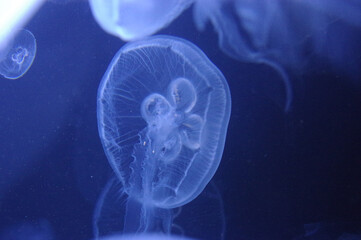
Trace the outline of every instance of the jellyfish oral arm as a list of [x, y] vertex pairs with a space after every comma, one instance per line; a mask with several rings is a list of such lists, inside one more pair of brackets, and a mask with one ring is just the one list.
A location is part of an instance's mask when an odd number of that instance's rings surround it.
[[146, 203], [148, 202], [141, 203], [131, 197], [128, 197], [126, 205], [126, 211], [125, 216], [123, 233], [136, 233], [155, 232], [159, 232], [167, 234], [171, 233], [172, 223], [172, 209], [163, 209], [155, 207]]
[[166, 36], [157, 36], [129, 43], [120, 49], [113, 59], [99, 86], [97, 105], [97, 112], [99, 132], [107, 158], [122, 185], [122, 197], [125, 201], [123, 232], [158, 232], [169, 233], [173, 222], [173, 209], [184, 205], [195, 199], [204, 189], [218, 167], [223, 151], [231, 107], [230, 92], [225, 78], [212, 62], [193, 44], [182, 39]]

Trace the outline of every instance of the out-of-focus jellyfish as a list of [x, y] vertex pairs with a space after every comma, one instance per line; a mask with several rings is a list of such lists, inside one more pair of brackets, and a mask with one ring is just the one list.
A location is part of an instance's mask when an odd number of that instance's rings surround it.
[[[322, 57], [341, 68], [349, 68], [350, 61], [349, 57], [352, 56], [352, 47], [348, 47], [350, 39], [339, 38], [347, 33], [346, 27], [340, 28], [335, 32], [331, 33], [330, 29], [335, 22], [341, 22], [346, 25], [361, 27], [361, 2], [353, 0], [348, 1], [338, 0], [283, 0], [230, 0], [226, 1], [218, 0], [196, 0], [194, 8], [194, 19], [199, 30], [205, 29], [207, 21], [211, 22], [219, 38], [219, 45], [223, 52], [231, 57], [241, 61], [259, 63], [268, 65], [278, 72], [283, 80], [286, 91], [286, 111], [290, 108], [292, 97], [292, 88], [286, 71], [301, 72], [306, 64], [310, 56], [317, 55]], [[359, 67], [353, 69], [359, 73]], [[336, 39], [341, 39], [338, 44]], [[336, 55], [340, 52], [345, 53]]]
[[241, 61], [268, 65], [279, 74], [285, 88], [285, 111], [290, 110], [293, 94], [289, 73], [299, 76], [312, 56], [317, 56], [334, 65], [337, 71], [358, 79], [361, 72], [359, 66], [361, 61], [354, 51], [361, 39], [359, 35], [355, 38], [352, 28], [361, 28], [361, 2], [357, 0], [221, 0], [157, 1], [110, 1], [106, 3], [100, 0], [92, 0], [90, 1], [95, 18], [106, 31], [127, 41], [150, 35], [164, 27], [174, 19], [194, 1], [194, 19], [199, 30], [205, 29], [207, 22], [211, 22], [219, 36], [219, 45], [223, 52], [231, 57]]
[[45, 0], [14, 0], [10, 1], [6, 0], [0, 0], [0, 51], [2, 51], [7, 45], [9, 41], [13, 38], [16, 33], [15, 29], [21, 29], [40, 7]]
[[[265, 52], [273, 53], [274, 49], [263, 43], [269, 40], [269, 33], [271, 24], [279, 24], [272, 22], [268, 15], [274, 16], [276, 18], [283, 15], [277, 12], [277, 6], [281, 1], [255, 0], [231, 0], [227, 1], [217, 0], [196, 0], [194, 8], [194, 19], [197, 27], [200, 31], [204, 30], [207, 22], [210, 21], [218, 34], [220, 47], [228, 56], [244, 62], [251, 62], [265, 64], [271, 67], [279, 74], [284, 83], [286, 95], [285, 111], [288, 111], [291, 105], [292, 97], [292, 90], [288, 76], [280, 63], [268, 57], [268, 53]], [[283, 26], [284, 22], [279, 21], [280, 24], [277, 29], [284, 30]], [[282, 39], [282, 34], [275, 37]]]
[[84, 2], [87, 0], [47, 0], [47, 2], [48, 2], [61, 5], [65, 5], [71, 2], [78, 1], [84, 1]]
[[156, 234], [152, 233], [154, 234], [142, 234], [136, 235], [132, 234], [122, 235], [116, 235], [112, 236], [104, 237], [98, 240], [196, 240], [196, 239], [177, 236], [173, 236], [161, 234]]
[[138, 1], [120, 0], [106, 1], [100, 0], [89, 0], [94, 17], [99, 24], [105, 31], [126, 41], [136, 40], [153, 34], [165, 27], [175, 19], [185, 9], [194, 1], [192, 0], [136, 0]]
[[41, 220], [29, 222], [25, 222], [14, 225], [0, 231], [0, 239], [3, 240], [25, 240], [23, 239], [30, 240], [50, 240], [54, 239], [52, 227], [48, 221], [44, 219], [41, 219]]
[[46, 0], [46, 1], [51, 3], [54, 4], [61, 5], [65, 5], [73, 3], [79, 3], [79, 2], [88, 4], [88, 0]]
[[[220, 194], [216, 185], [211, 181], [200, 195], [191, 202], [181, 207], [169, 210], [166, 216], [171, 227], [170, 232], [166, 235], [179, 236], [184, 236], [191, 237], [195, 239], [220, 240], [225, 239], [225, 220], [223, 202]], [[117, 178], [111, 178], [103, 190], [99, 198], [94, 212], [93, 223], [94, 235], [95, 239], [104, 239], [101, 237], [116, 235], [123, 232], [124, 226], [125, 205], [127, 196], [122, 190], [122, 185]]]
[[199, 195], [213, 176], [218, 167], [222, 156], [231, 108], [231, 100], [228, 85], [223, 75], [204, 54], [201, 50], [191, 43], [182, 39], [165, 36], [158, 36], [127, 44], [121, 48], [112, 61], [101, 82], [98, 93], [98, 125], [100, 137], [109, 162], [123, 186], [123, 190], [127, 196], [124, 226], [124, 232], [139, 232], [158, 231], [168, 233], [171, 227], [170, 209], [181, 206], [191, 201]]
[[30, 31], [26, 30], [20, 30], [12, 41], [9, 43], [7, 47], [0, 52], [0, 74], [6, 78], [11, 79], [16, 79], [21, 77], [28, 71], [34, 60], [36, 53], [36, 41], [34, 35]]

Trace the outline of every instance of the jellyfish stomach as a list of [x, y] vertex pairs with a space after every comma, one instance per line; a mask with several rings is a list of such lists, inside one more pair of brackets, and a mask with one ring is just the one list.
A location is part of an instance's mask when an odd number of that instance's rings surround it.
[[172, 209], [167, 209], [159, 208], [153, 205], [152, 199], [143, 198], [143, 202], [139, 202], [137, 199], [130, 197], [127, 199], [126, 208], [123, 233], [137, 233], [154, 232], [158, 232], [168, 234], [171, 232], [172, 221]]

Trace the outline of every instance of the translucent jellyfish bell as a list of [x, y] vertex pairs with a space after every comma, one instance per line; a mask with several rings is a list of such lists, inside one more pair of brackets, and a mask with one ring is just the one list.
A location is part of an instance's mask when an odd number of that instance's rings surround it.
[[166, 26], [170, 23], [195, 0], [115, 0], [111, 1], [97, 0], [90, 0], [90, 4], [94, 17], [99, 24], [106, 32], [119, 37], [123, 40], [128, 41], [139, 39], [153, 34]]
[[194, 199], [204, 188], [214, 174], [220, 162], [223, 151], [230, 113], [231, 101], [228, 85], [223, 75], [195, 45], [182, 39], [166, 36], [158, 36], [128, 44], [121, 48], [112, 61], [100, 84], [98, 94], [98, 128], [105, 152], [111, 165], [123, 184], [127, 193], [140, 201], [145, 200], [160, 207], [169, 208], [180, 206]]
[[13, 0], [15, 1], [0, 0], [0, 52], [4, 49], [8, 43], [15, 35], [16, 31], [13, 29], [21, 29], [31, 18], [45, 1], [46, 0]]
[[30, 31], [26, 30], [20, 30], [12, 41], [8, 44], [6, 48], [0, 51], [0, 74], [9, 79], [16, 79], [21, 77], [28, 71], [32, 64], [34, 60], [36, 53], [36, 41], [34, 35]]
[[323, 0], [235, 0], [226, 1], [218, 0], [196, 0], [194, 7], [194, 17], [196, 25], [199, 30], [204, 30], [207, 22], [211, 22], [218, 35], [220, 48], [228, 55], [236, 59], [245, 60], [261, 61], [262, 59], [277, 60], [283, 64], [295, 67], [301, 64], [304, 59], [305, 50], [302, 45], [306, 40], [310, 40], [313, 44], [308, 47], [321, 48], [324, 43], [326, 35], [325, 32], [330, 24], [336, 21], [343, 22], [354, 26], [361, 27], [361, 1]]
[[130, 43], [121, 48], [112, 61], [100, 84], [98, 92], [98, 128], [103, 147], [109, 162], [123, 186], [127, 199], [125, 229], [129, 231], [148, 231], [152, 229], [168, 229], [167, 225], [163, 222], [159, 224], [156, 220], [162, 214], [168, 214], [164, 210], [181, 206], [191, 201], [200, 194], [213, 176], [219, 165], [223, 152], [231, 108], [231, 100], [228, 85], [223, 75], [201, 50], [191, 43], [182, 39], [166, 36], [157, 36]]

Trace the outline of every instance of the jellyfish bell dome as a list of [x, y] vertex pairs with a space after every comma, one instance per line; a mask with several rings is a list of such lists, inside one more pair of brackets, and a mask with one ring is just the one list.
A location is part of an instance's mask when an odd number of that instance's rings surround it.
[[133, 41], [153, 34], [165, 27], [169, 24], [183, 12], [183, 10], [189, 7], [193, 0], [136, 0], [138, 1], [120, 0], [107, 1], [99, 0], [90, 0], [90, 5], [94, 16], [99, 25], [107, 32], [120, 38], [125, 41]]
[[219, 165], [222, 156], [231, 108], [231, 100], [228, 85], [223, 75], [198, 47], [183, 39], [167, 36], [155, 36], [142, 40], [129, 43], [120, 49], [113, 59], [101, 82], [98, 93], [98, 128], [103, 147], [111, 166], [122, 183], [127, 194], [139, 202], [163, 208], [172, 208], [184, 205], [199, 195], [213, 176]]
[[141, 235], [136, 234], [132, 234], [118, 235], [110, 236], [99, 239], [100, 240], [195, 240], [197, 239], [183, 237], [179, 236], [173, 236], [161, 234], [156, 234], [152, 233], [154, 234], [139, 234]]
[[15, 37], [9, 42], [5, 48], [0, 51], [0, 74], [8, 79], [17, 79], [23, 76], [30, 68], [35, 58], [36, 52], [36, 41], [34, 35], [28, 30], [23, 29], [18, 31]]

